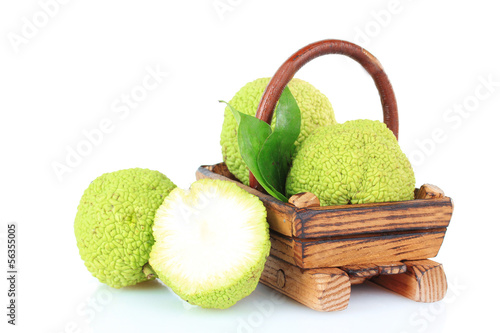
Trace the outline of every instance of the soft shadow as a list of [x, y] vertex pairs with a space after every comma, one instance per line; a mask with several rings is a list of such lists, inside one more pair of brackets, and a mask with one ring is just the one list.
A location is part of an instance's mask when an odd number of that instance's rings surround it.
[[132, 291], [141, 290], [152, 290], [166, 288], [166, 286], [161, 283], [158, 279], [153, 279], [148, 281], [142, 282], [132, 286], [123, 287], [122, 289], [128, 291], [128, 290]]

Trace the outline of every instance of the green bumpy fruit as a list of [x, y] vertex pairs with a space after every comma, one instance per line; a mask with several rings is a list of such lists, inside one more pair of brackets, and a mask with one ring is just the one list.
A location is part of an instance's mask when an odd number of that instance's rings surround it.
[[[300, 109], [301, 115], [301, 129], [300, 134], [295, 143], [296, 148], [311, 133], [318, 127], [336, 123], [332, 106], [327, 97], [309, 83], [299, 79], [294, 78], [289, 82], [288, 86]], [[240, 154], [237, 137], [237, 131], [238, 125], [229, 107], [226, 107], [224, 115], [224, 122], [222, 127], [220, 144], [221, 144], [223, 159], [231, 173], [243, 183], [248, 185], [249, 181], [249, 171]], [[259, 103], [265, 89], [271, 78], [261, 78], [247, 84], [237, 92], [235, 96], [230, 100], [229, 104], [237, 110], [248, 115], [255, 115]], [[273, 129], [276, 118], [274, 113], [271, 125]]]
[[259, 198], [247, 192], [232, 182], [209, 179], [204, 179], [194, 182], [188, 191], [178, 188], [174, 189], [158, 210], [155, 219], [153, 230], [156, 241], [152, 249], [149, 262], [161, 280], [179, 296], [191, 304], [207, 308], [225, 309], [247, 296], [256, 288], [270, 250], [270, 240], [266, 209]]
[[74, 224], [74, 230], [80, 255], [89, 271], [103, 283], [115, 288], [133, 285], [148, 279], [143, 270], [143, 266], [148, 263], [150, 251], [154, 243], [152, 227], [156, 211], [163, 201], [176, 186], [166, 176], [159, 172], [146, 169], [134, 168], [104, 174], [93, 181], [85, 191], [79, 204]]
[[323, 127], [318, 129], [305, 140], [298, 150], [287, 178], [286, 189], [288, 195], [292, 195], [302, 192], [311, 192], [318, 197], [322, 206], [410, 200], [414, 198], [415, 180], [414, 172], [408, 159], [401, 150], [395, 136], [383, 122], [367, 120], [355, 120], [341, 124]]

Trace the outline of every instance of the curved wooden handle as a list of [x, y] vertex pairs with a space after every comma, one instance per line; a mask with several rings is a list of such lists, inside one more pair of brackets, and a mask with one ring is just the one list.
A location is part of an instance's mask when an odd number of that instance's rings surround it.
[[[285, 87], [290, 81], [298, 70], [308, 62], [320, 56], [328, 54], [341, 54], [349, 57], [360, 63], [365, 70], [370, 74], [375, 83], [379, 93], [383, 109], [384, 122], [398, 139], [398, 131], [399, 127], [397, 105], [393, 89], [391, 84], [379, 61], [370, 53], [358, 45], [345, 41], [333, 40], [324, 40], [310, 44], [299, 50], [287, 59], [276, 72], [265, 89], [256, 113], [256, 117], [270, 124], [277, 103]], [[259, 184], [250, 171], [250, 187], [254, 188], [258, 188]]]

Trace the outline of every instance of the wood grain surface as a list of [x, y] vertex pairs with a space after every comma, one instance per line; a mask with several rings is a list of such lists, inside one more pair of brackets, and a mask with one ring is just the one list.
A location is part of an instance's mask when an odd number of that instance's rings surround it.
[[275, 257], [270, 256], [267, 261], [263, 272], [260, 279], [260, 282], [313, 309], [319, 311], [337, 311], [345, 309], [348, 305], [351, 290], [349, 276], [343, 270], [336, 268], [330, 268], [318, 270], [303, 270], [295, 266], [289, 264]]
[[398, 233], [388, 233], [369, 235], [359, 235], [355, 237], [335, 237], [305, 240], [287, 237], [275, 232], [271, 232], [271, 254], [290, 263], [302, 268], [335, 267], [350, 265], [367, 264], [377, 262], [391, 262], [405, 260], [412, 260], [432, 258], [436, 256], [443, 241], [446, 229], [436, 229], [423, 233], [416, 232]]
[[435, 302], [444, 298], [447, 290], [447, 280], [442, 265], [431, 260], [421, 260], [417, 261], [405, 261], [407, 268], [406, 273], [395, 275], [380, 275], [372, 278], [370, 281], [385, 288], [418, 302]]

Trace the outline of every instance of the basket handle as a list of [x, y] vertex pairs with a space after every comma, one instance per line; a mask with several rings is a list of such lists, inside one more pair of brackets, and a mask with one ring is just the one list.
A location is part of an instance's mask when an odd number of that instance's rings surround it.
[[[379, 93], [383, 109], [384, 122], [398, 139], [398, 131], [399, 127], [397, 105], [393, 89], [391, 84], [379, 61], [370, 53], [358, 45], [346, 41], [333, 39], [331, 40], [323, 40], [307, 45], [296, 52], [285, 61], [276, 72], [268, 84], [261, 99], [256, 113], [256, 117], [270, 124], [277, 103], [284, 89], [299, 69], [310, 61], [320, 56], [327, 54], [338, 54], [345, 55], [360, 63], [365, 70], [369, 73], [374, 81]], [[258, 189], [260, 185], [250, 171], [250, 187]]]

